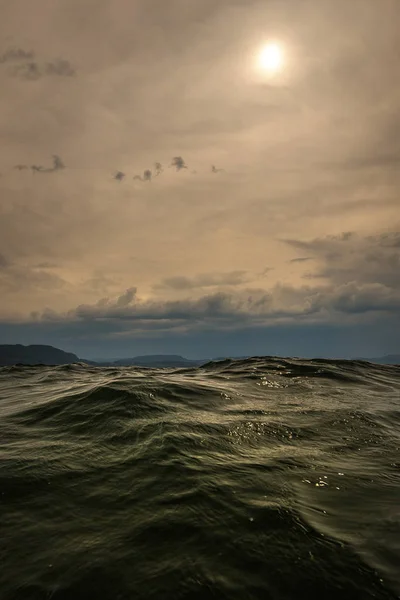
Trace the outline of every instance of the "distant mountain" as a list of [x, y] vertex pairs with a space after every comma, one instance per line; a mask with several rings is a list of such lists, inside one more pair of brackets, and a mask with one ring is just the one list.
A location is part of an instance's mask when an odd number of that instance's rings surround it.
[[19, 345], [0, 345], [0, 366], [11, 366], [17, 364], [35, 365], [39, 364], [50, 365], [61, 365], [82, 362], [75, 354], [66, 352], [54, 347], [46, 345], [31, 345], [27, 346]]
[[122, 359], [112, 362], [113, 366], [135, 366], [158, 367], [192, 367], [199, 366], [209, 361], [207, 360], [190, 360], [178, 355], [148, 355], [144, 356], [139, 356], [131, 358]]
[[208, 359], [202, 360], [190, 360], [178, 355], [153, 355], [132, 357], [115, 361], [105, 360], [96, 362], [80, 358], [76, 355], [48, 345], [33, 345], [25, 346], [19, 345], [0, 345], [0, 366], [9, 366], [17, 364], [34, 365], [42, 364], [45, 365], [60, 365], [78, 363], [83, 363], [94, 366], [119, 366], [162, 367], [192, 367], [199, 366], [208, 362]]
[[[105, 360], [96, 362], [79, 358], [78, 356], [48, 345], [31, 345], [27, 346], [19, 345], [0, 345], [0, 366], [9, 366], [17, 364], [35, 365], [39, 364], [48, 365], [60, 365], [77, 363], [79, 362], [94, 366], [127, 366], [150, 367], [154, 368], [195, 367], [203, 365], [210, 361], [215, 361], [226, 360], [227, 357], [220, 357], [211, 359], [195, 360], [187, 359], [179, 355], [147, 355], [121, 359], [114, 361]], [[400, 355], [386, 355], [386, 356], [374, 358], [359, 358], [355, 359], [381, 364], [400, 364]], [[249, 357], [233, 357], [237, 359]]]
[[356, 360], [368, 361], [369, 362], [380, 364], [396, 365], [400, 365], [400, 354], [396, 354], [398, 355], [386, 355], [381, 357], [373, 358], [357, 358]]

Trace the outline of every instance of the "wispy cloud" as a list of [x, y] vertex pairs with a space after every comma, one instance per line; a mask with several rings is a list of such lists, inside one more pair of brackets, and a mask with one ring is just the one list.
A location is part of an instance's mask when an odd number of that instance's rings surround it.
[[[34, 172], [48, 173], [66, 168], [61, 158], [57, 155], [53, 155], [53, 167], [46, 167], [42, 165], [37, 165], [17, 164], [12, 168], [20, 171], [30, 169]], [[159, 162], [154, 162], [153, 170], [151, 169], [145, 169], [142, 175], [137, 174], [133, 176], [133, 180], [144, 182], [151, 182], [153, 179], [162, 175], [164, 171], [163, 165]], [[174, 166], [178, 172], [183, 169], [189, 169], [182, 157], [174, 157], [170, 166]], [[113, 178], [119, 181], [123, 181], [127, 176], [127, 174], [118, 170], [113, 176]], [[211, 172], [216, 173], [221, 172], [225, 169], [217, 169], [214, 165]], [[198, 173], [194, 169], [193, 174]]]
[[158, 162], [154, 162], [154, 171], [150, 169], [145, 169], [143, 173], [143, 175], [135, 175], [132, 179], [144, 182], [151, 182], [152, 179], [161, 175], [164, 171], [162, 163]]
[[11, 263], [8, 259], [4, 254], [0, 253], [0, 269], [4, 269], [8, 267]]
[[136, 175], [132, 178], [135, 180], [139, 180], [145, 182], [151, 182], [152, 178], [152, 172], [150, 169], [146, 169], [143, 174], [143, 176], [137, 175]]
[[162, 174], [163, 170], [163, 167], [161, 163], [159, 162], [155, 162], [154, 167], [155, 172], [154, 174], [156, 177]]
[[53, 155], [53, 170], [60, 170], [65, 168], [65, 165], [62, 160], [58, 155]]
[[20, 170], [24, 170], [30, 168], [34, 174], [35, 172], [46, 173], [50, 173], [64, 169], [65, 165], [62, 160], [58, 155], [53, 155], [53, 166], [47, 168], [41, 165], [34, 164], [29, 167], [26, 165], [20, 164], [15, 166], [14, 169]]
[[62, 288], [65, 284], [64, 280], [56, 274], [50, 272], [39, 265], [32, 266], [10, 261], [8, 258], [0, 254], [0, 293], [8, 292], [15, 293], [22, 289], [27, 290], [46, 290], [48, 291]]
[[299, 258], [294, 258], [289, 261], [291, 263], [301, 263], [309, 261], [314, 259], [311, 257], [297, 257]]
[[155, 289], [160, 289], [187, 290], [198, 288], [202, 288], [220, 286], [237, 286], [251, 280], [251, 278], [247, 272], [242, 270], [240, 271], [233, 271], [226, 273], [206, 273], [200, 274], [191, 278], [182, 276], [171, 277], [165, 279], [159, 284], [155, 286]]
[[32, 60], [35, 56], [34, 51], [27, 51], [23, 49], [19, 48], [11, 48], [4, 52], [0, 57], [0, 63], [4, 63], [25, 60]]
[[76, 74], [76, 68], [67, 60], [59, 58], [46, 62], [42, 62], [36, 59], [35, 53], [29, 49], [29, 51], [19, 48], [12, 48], [5, 51], [0, 57], [0, 64], [9, 64], [10, 67], [8, 71], [10, 75], [27, 80], [36, 80], [44, 76], [50, 76], [71, 77]]
[[40, 78], [43, 74], [39, 64], [33, 61], [32, 61], [14, 66], [9, 70], [10, 74], [16, 77], [27, 80], [36, 80]]
[[75, 69], [68, 60], [62, 59], [58, 59], [54, 61], [47, 63], [44, 68], [44, 73], [51, 76], [56, 75], [54, 76], [71, 77], [77, 73]]

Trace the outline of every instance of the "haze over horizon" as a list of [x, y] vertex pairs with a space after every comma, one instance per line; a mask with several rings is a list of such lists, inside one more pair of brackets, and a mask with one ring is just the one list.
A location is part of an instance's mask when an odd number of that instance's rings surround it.
[[59, 0], [15, 0], [1, 5], [0, 38], [0, 127], [3, 142], [0, 151], [0, 343], [50, 344], [85, 358], [112, 358], [149, 354], [179, 354], [193, 359], [211, 356], [265, 355], [350, 357], [398, 354], [400, 325], [399, 113], [400, 83], [398, 78], [400, 3], [396, 0], [303, 0], [219, 0], [170, 0], [166, 3], [140, 0], [104, 0], [100, 3]]

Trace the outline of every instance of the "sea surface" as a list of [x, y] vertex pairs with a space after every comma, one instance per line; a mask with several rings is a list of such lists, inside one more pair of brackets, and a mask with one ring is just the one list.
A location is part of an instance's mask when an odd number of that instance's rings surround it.
[[95, 600], [268, 599], [395, 599], [400, 595], [400, 367], [373, 365], [366, 362], [261, 358], [211, 363], [194, 369], [98, 368], [79, 365], [56, 367], [5, 367], [0, 369], [0, 600]]

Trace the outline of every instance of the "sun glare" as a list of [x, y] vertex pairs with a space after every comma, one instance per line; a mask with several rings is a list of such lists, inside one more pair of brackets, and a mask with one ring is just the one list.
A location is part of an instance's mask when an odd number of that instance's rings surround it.
[[258, 62], [260, 68], [267, 73], [272, 74], [279, 72], [282, 69], [284, 61], [283, 51], [281, 47], [277, 44], [273, 43], [269, 43], [264, 46], [259, 53]]

